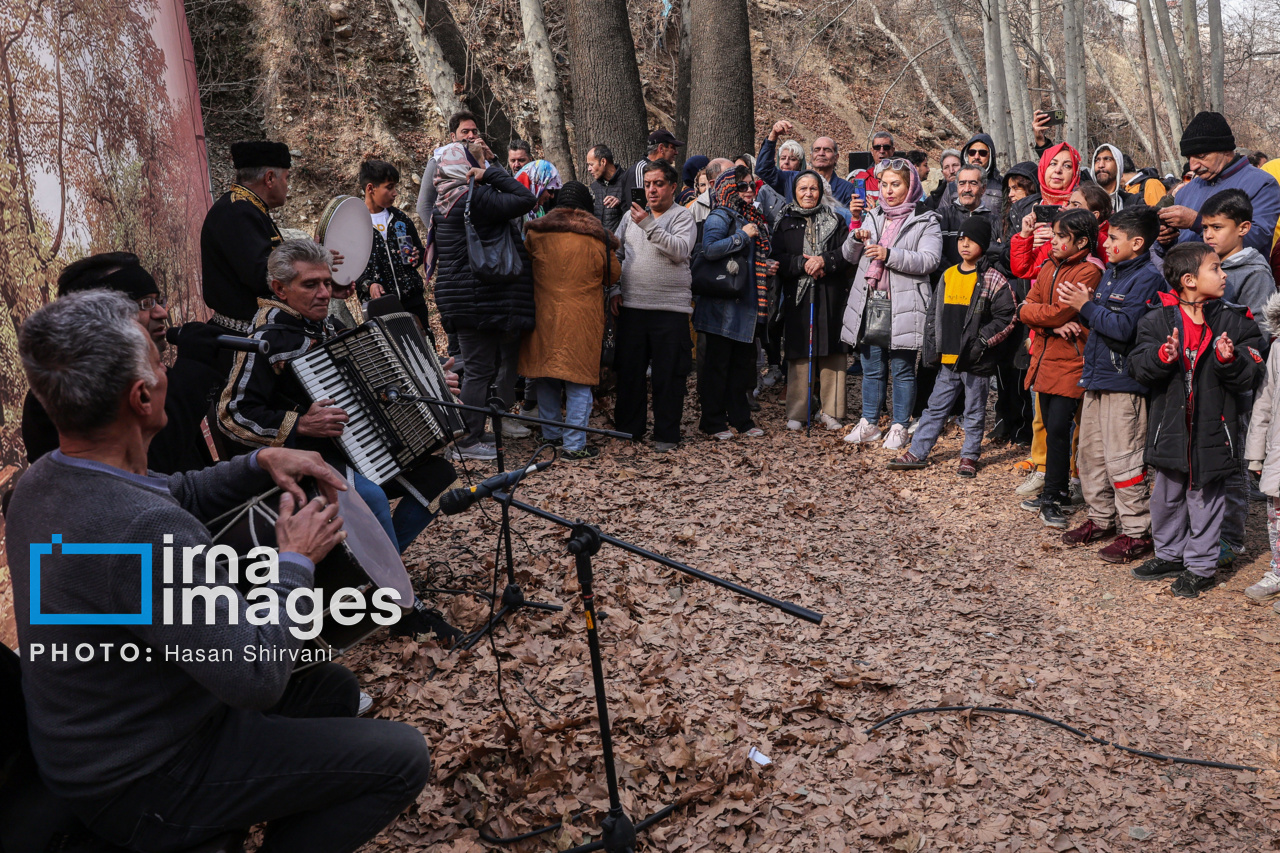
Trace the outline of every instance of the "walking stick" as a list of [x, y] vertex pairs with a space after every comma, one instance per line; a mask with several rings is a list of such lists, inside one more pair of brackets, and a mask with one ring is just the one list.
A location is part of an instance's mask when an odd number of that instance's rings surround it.
[[814, 292], [816, 288], [816, 280], [809, 287], [808, 347], [808, 354], [807, 377], [808, 381], [806, 406], [807, 410], [806, 437], [811, 437], [812, 416], [814, 343]]

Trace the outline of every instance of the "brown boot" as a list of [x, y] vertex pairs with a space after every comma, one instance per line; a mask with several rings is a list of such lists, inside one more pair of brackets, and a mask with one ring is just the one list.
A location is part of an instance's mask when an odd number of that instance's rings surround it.
[[1110, 563], [1125, 563], [1133, 561], [1153, 552], [1154, 548], [1151, 536], [1135, 537], [1121, 534], [1109, 545], [1101, 549], [1098, 553], [1101, 559]]
[[1115, 527], [1102, 528], [1090, 519], [1086, 519], [1082, 525], [1063, 534], [1062, 539], [1065, 544], [1075, 546], [1090, 544], [1108, 537], [1115, 533]]

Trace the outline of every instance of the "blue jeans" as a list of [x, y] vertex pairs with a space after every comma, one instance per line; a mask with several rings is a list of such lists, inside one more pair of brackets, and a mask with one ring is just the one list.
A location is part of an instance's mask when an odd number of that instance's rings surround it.
[[862, 417], [872, 424], [876, 423], [885, 398], [888, 372], [892, 372], [892, 395], [893, 423], [906, 426], [910, 420], [915, 394], [915, 374], [916, 350], [889, 350], [883, 347], [870, 345], [862, 348], [861, 359], [863, 370], [862, 393]]
[[[571, 426], [587, 426], [593, 403], [592, 390], [590, 386], [557, 379], [541, 378], [536, 380], [536, 389], [539, 417], [545, 420], [560, 420], [562, 393], [565, 403], [564, 422]], [[584, 431], [543, 425], [542, 436], [547, 442], [563, 438], [563, 450], [568, 451], [583, 450], [586, 445], [586, 435]]]
[[960, 458], [978, 460], [985, 427], [986, 407], [991, 381], [989, 377], [979, 377], [967, 372], [958, 372], [947, 366], [941, 366], [939, 370], [927, 407], [922, 415], [909, 451], [919, 459], [925, 459], [934, 447], [956, 398], [963, 393], [965, 404], [961, 422], [965, 434]]
[[356, 473], [354, 477], [356, 491], [368, 506], [398, 550], [403, 553], [434, 517], [433, 513], [409, 495], [401, 499], [393, 514], [387, 494], [381, 486]]

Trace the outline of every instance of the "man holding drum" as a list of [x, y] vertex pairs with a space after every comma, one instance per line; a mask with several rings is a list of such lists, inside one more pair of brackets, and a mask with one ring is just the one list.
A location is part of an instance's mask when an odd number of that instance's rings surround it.
[[[165, 592], [190, 588], [160, 555], [213, 544], [204, 522], [277, 484], [284, 490], [276, 529], [279, 568], [271, 587], [281, 598], [312, 587], [314, 566], [347, 536], [335, 502], [345, 484], [313, 453], [272, 447], [201, 471], [162, 477], [147, 472], [147, 445], [165, 423], [166, 367], [140, 324], [135, 302], [120, 293], [96, 290], [64, 296], [32, 315], [21, 328], [19, 350], [31, 387], [58, 429], [60, 448], [35, 462], [17, 485], [6, 520], [30, 743], [44, 781], [98, 837], [140, 851], [179, 849], [266, 821], [264, 850], [353, 851], [413, 802], [429, 776], [429, 756], [422, 734], [410, 725], [356, 717], [359, 689], [354, 675], [336, 663], [322, 663], [298, 675], [289, 652], [303, 647], [295, 630], [306, 621], [282, 606], [275, 619], [261, 620], [218, 565], [215, 582], [231, 591], [181, 620], [164, 609]], [[263, 647], [273, 655], [230, 655], [213, 661], [170, 651], [238, 650]], [[323, 496], [308, 502], [298, 482], [315, 478]]]

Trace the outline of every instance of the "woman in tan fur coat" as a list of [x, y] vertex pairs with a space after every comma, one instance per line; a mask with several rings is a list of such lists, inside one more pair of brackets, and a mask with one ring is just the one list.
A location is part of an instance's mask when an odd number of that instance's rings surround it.
[[[599, 381], [600, 359], [605, 322], [604, 307], [605, 290], [620, 278], [620, 265], [616, 255], [618, 239], [607, 232], [593, 214], [593, 198], [586, 186], [573, 180], [559, 190], [554, 208], [545, 216], [526, 223], [526, 246], [533, 267], [536, 327], [522, 338], [519, 361], [519, 374], [536, 381], [539, 417], [549, 420], [561, 420], [562, 405], [566, 424], [586, 427], [592, 407], [592, 387]], [[584, 460], [598, 456], [598, 448], [587, 446], [584, 431], [543, 426], [543, 439], [563, 444], [562, 458]]]

